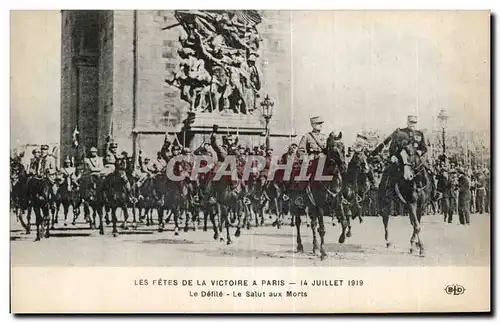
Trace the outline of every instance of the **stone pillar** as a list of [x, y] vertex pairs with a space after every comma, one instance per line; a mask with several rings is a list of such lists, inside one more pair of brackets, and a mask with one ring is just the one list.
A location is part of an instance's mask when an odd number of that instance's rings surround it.
[[133, 146], [132, 135], [134, 112], [134, 91], [134, 78], [134, 11], [130, 10], [118, 10], [113, 12], [113, 68], [112, 103], [113, 101], [111, 120], [113, 136], [118, 143], [120, 150], [125, 150], [131, 153]]
[[111, 121], [113, 105], [113, 56], [114, 52], [113, 41], [113, 11], [101, 11], [101, 22], [100, 45], [99, 74], [99, 82], [98, 113], [99, 122], [97, 134], [98, 138], [98, 149], [100, 150], [104, 147], [105, 141], [107, 136], [112, 133], [111, 129], [112, 123]]

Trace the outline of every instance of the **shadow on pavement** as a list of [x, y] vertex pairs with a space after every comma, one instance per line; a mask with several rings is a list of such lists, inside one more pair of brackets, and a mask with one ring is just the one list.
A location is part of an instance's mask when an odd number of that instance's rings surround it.
[[54, 231], [51, 231], [50, 235], [51, 239], [53, 237], [57, 238], [72, 237], [85, 237], [90, 236], [90, 233], [54, 233]]
[[189, 240], [183, 239], [182, 240], [178, 239], [158, 239], [154, 240], [146, 240], [142, 241], [142, 243], [147, 244], [200, 244]]

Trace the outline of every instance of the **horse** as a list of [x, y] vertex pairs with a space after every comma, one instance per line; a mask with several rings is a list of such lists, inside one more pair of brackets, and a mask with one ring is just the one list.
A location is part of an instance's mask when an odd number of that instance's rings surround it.
[[50, 209], [54, 194], [54, 184], [47, 177], [35, 176], [31, 176], [27, 184], [28, 189], [27, 190], [28, 196], [36, 218], [36, 229], [37, 231], [35, 241], [40, 241], [42, 237], [49, 238], [50, 236]]
[[[11, 206], [15, 212], [17, 218], [20, 222], [23, 227], [26, 231], [26, 235], [30, 233], [31, 225], [30, 221], [31, 217], [31, 208], [30, 201], [28, 193], [28, 181], [30, 177], [27, 173], [25, 167], [19, 162], [11, 158], [10, 180], [11, 188]], [[24, 222], [23, 216], [26, 211], [27, 213], [27, 223]]]
[[[90, 225], [90, 229], [95, 229], [96, 217], [97, 215], [99, 218], [99, 233], [104, 236], [104, 225], [103, 221], [104, 205], [103, 183], [104, 181], [102, 174], [89, 174], [82, 176], [81, 182], [80, 196], [84, 211], [84, 215]], [[77, 216], [74, 216], [72, 224], [75, 225]], [[92, 208], [92, 217], [90, 214], [90, 208]]]
[[[179, 220], [182, 212], [188, 210], [190, 189], [189, 182], [185, 175], [179, 174], [179, 175], [184, 177], [181, 181], [175, 181], [170, 179], [164, 171], [155, 175], [155, 187], [159, 201], [157, 209], [158, 211], [158, 231], [163, 232], [165, 228], [165, 224], [167, 224], [172, 216], [173, 214], [174, 224], [174, 235], [179, 235]], [[168, 214], [164, 222], [165, 211]], [[187, 222], [190, 214], [186, 214]]]
[[56, 180], [58, 184], [58, 188], [56, 196], [56, 217], [55, 221], [57, 224], [58, 213], [61, 205], [63, 206], [64, 218], [64, 226], [67, 226], [67, 219], [70, 207], [72, 207], [73, 215], [73, 219], [72, 223], [74, 225], [80, 213], [80, 206], [82, 202], [80, 195], [80, 187], [78, 183], [76, 178], [74, 178], [70, 175], [60, 173]]
[[361, 224], [363, 221], [363, 217], [368, 198], [368, 193], [374, 184], [374, 177], [369, 165], [366, 154], [362, 151], [355, 151], [347, 167], [347, 170], [343, 178], [341, 194], [341, 200], [344, 207], [344, 212], [347, 211], [346, 220], [348, 224], [348, 230], [345, 237], [351, 237], [351, 229], [350, 218], [354, 219], [358, 217]]
[[235, 233], [235, 237], [239, 237], [241, 233], [242, 222], [241, 219], [241, 214], [243, 209], [241, 203], [242, 203], [241, 199], [242, 187], [241, 180], [237, 179], [231, 180], [223, 179], [218, 181], [212, 181], [212, 185], [214, 196], [218, 204], [218, 208], [220, 219], [220, 228], [215, 222], [215, 218], [212, 214], [211, 216], [214, 232], [214, 238], [216, 241], [219, 237], [221, 242], [225, 240], [219, 235], [219, 228], [222, 234], [222, 230], [225, 226], [226, 232], [226, 241], [227, 245], [232, 243], [229, 226], [236, 224], [237, 227]]
[[115, 167], [114, 171], [107, 176], [104, 180], [103, 189], [105, 200], [109, 206], [111, 211], [113, 232], [112, 233], [114, 237], [118, 237], [117, 222], [118, 221], [116, 213], [117, 209], [120, 208], [124, 215], [124, 221], [122, 225], [122, 229], [127, 229], [128, 211], [128, 206], [131, 201], [132, 196], [131, 195], [132, 188], [130, 184], [129, 177], [127, 173], [129, 161], [126, 157], [116, 159]]
[[[137, 198], [138, 202], [133, 204], [133, 208], [134, 224], [136, 221], [135, 217], [136, 215], [136, 207], [139, 211], [139, 222], [143, 223], [144, 216], [146, 219], [146, 225], [148, 226], [153, 225], [153, 220], [152, 215], [153, 211], [157, 205], [158, 201], [157, 193], [155, 187], [155, 183], [154, 174], [148, 174], [142, 181], [139, 187], [136, 182]], [[144, 214], [141, 212], [144, 211]]]
[[408, 213], [413, 230], [410, 240], [410, 254], [413, 254], [418, 248], [421, 256], [425, 255], [424, 246], [419, 234], [421, 230], [421, 218], [430, 200], [435, 189], [434, 182], [424, 161], [417, 152], [416, 148], [408, 142], [401, 150], [399, 154], [401, 158], [399, 163], [391, 164], [387, 167], [382, 177], [378, 192], [385, 235], [386, 247], [390, 246], [388, 230], [389, 219], [390, 217], [389, 210], [391, 201], [400, 201]]
[[[311, 226], [313, 234], [313, 254], [317, 255], [318, 247], [316, 232], [318, 225], [318, 231], [320, 238], [320, 244], [319, 248], [321, 261], [328, 255], [324, 249], [324, 237], [326, 232], [324, 221], [324, 216], [334, 210], [340, 223], [342, 224], [342, 232], [339, 238], [339, 243], [343, 243], [345, 239], [347, 224], [339, 197], [342, 183], [342, 175], [345, 171], [345, 146], [341, 140], [342, 132], [337, 137], [333, 132], [328, 135], [325, 151], [326, 156], [321, 155], [317, 158], [313, 159], [310, 170], [312, 171], [306, 191], [309, 198], [308, 208], [311, 219]], [[314, 179], [317, 170], [321, 171], [326, 170], [327, 175], [332, 176], [332, 180], [328, 181], [319, 181]], [[303, 247], [300, 235], [300, 221], [296, 221], [297, 235], [297, 252], [303, 252]], [[324, 169], [319, 168], [322, 157], [327, 157], [322, 160], [326, 163]]]

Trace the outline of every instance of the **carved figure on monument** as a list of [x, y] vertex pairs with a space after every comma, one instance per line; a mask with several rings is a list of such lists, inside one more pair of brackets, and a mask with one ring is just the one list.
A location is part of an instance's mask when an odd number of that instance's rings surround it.
[[166, 80], [170, 85], [178, 87], [181, 91], [181, 99], [190, 104], [190, 111], [202, 111], [213, 112], [228, 111], [246, 114], [255, 110], [256, 106], [255, 102], [259, 95], [260, 85], [260, 76], [255, 63], [261, 39], [256, 27], [261, 21], [261, 17], [256, 10], [177, 10], [174, 15], [187, 34], [179, 38], [182, 48], [179, 52], [181, 60], [172, 80]]

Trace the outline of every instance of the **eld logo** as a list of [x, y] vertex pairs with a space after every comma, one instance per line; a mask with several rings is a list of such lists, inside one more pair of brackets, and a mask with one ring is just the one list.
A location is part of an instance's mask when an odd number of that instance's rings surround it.
[[464, 293], [466, 289], [462, 286], [453, 284], [455, 285], [449, 285], [445, 288], [445, 292], [450, 295], [459, 295], [464, 294]]

